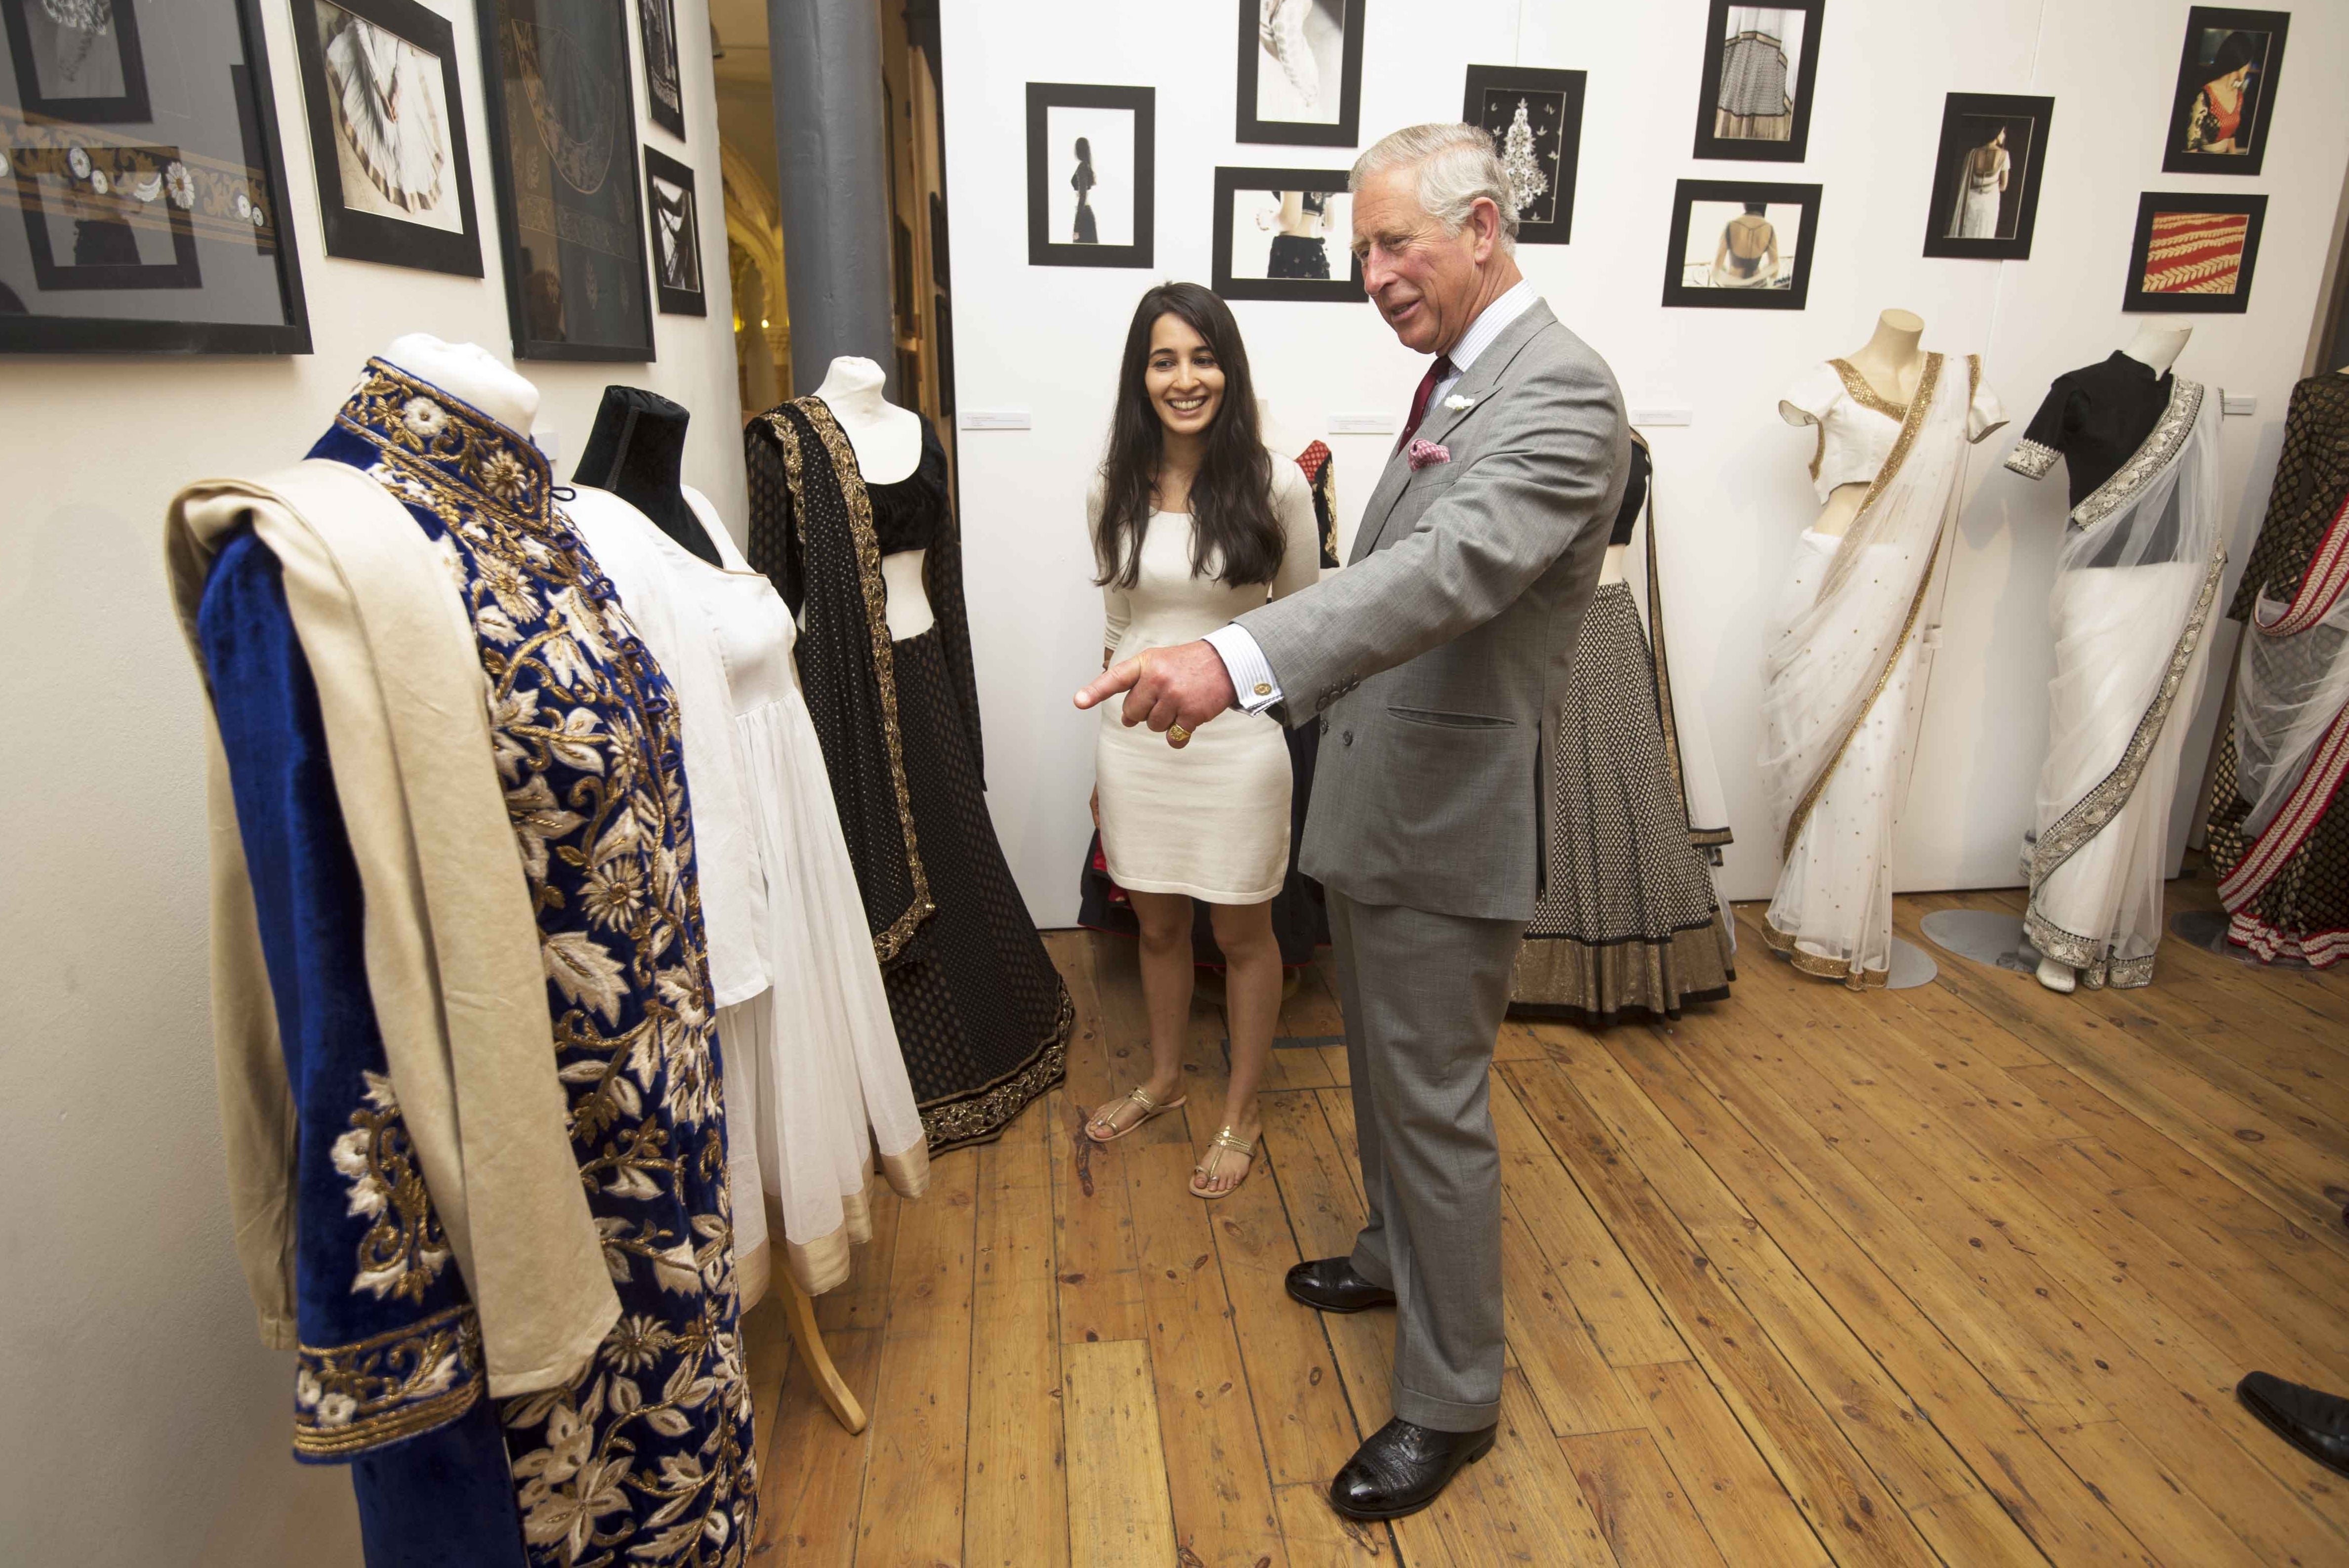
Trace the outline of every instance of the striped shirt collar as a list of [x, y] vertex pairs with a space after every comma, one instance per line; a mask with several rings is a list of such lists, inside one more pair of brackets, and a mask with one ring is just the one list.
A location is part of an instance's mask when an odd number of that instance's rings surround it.
[[1456, 377], [1464, 376], [1477, 359], [1509, 325], [1539, 300], [1531, 280], [1523, 278], [1494, 301], [1475, 320], [1448, 355]]

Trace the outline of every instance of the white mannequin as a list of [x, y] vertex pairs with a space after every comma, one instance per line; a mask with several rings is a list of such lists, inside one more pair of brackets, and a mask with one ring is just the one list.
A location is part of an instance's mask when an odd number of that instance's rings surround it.
[[[1920, 316], [1896, 307], [1883, 312], [1869, 342], [1845, 358], [1878, 393], [1890, 402], [1904, 407], [1913, 398], [1921, 381], [1926, 356], [1920, 346], [1924, 324]], [[1826, 537], [1842, 538], [1857, 515], [1869, 486], [1857, 481], [1839, 486], [1831, 492], [1812, 529]], [[1782, 400], [1778, 410], [1788, 424], [1812, 424], [1810, 416]]]
[[[2149, 323], [2141, 325], [2120, 352], [2148, 366], [2158, 377], [2167, 374], [2192, 335], [2192, 328]], [[2035, 973], [2038, 980], [2047, 990], [2068, 995], [2076, 989], [2076, 970], [2053, 956], [2043, 956]]]
[[[920, 462], [924, 445], [920, 417], [888, 403], [884, 397], [885, 373], [875, 362], [857, 356], [835, 357], [814, 395], [826, 405], [848, 439], [867, 484], [892, 484], [913, 475]], [[881, 562], [885, 590], [885, 618], [893, 641], [904, 641], [929, 630], [936, 624], [922, 577], [926, 551], [915, 550], [885, 554]]]
[[473, 344], [451, 344], [428, 334], [417, 333], [398, 336], [378, 357], [465, 401], [518, 434], [526, 437], [532, 432], [540, 402], [539, 389], [487, 350]]

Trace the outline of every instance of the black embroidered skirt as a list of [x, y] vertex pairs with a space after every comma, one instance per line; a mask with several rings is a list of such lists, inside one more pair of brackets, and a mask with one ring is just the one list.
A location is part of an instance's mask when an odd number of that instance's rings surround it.
[[1662, 743], [1649, 646], [1628, 585], [1615, 583], [1599, 587], [1577, 643], [1566, 698], [1553, 743], [1548, 830], [1552, 842], [1548, 890], [1531, 922], [1513, 975], [1511, 1013], [1606, 1025], [1626, 1015], [1677, 1016], [1684, 1004], [1725, 999], [1733, 975], [1728, 928], [1701, 851], [1692, 843]]
[[935, 630], [893, 646], [904, 764], [921, 854], [935, 910], [884, 976], [895, 1024], [932, 1152], [996, 1138], [1030, 1101], [1063, 1078], [1073, 1006], [1003, 858]]

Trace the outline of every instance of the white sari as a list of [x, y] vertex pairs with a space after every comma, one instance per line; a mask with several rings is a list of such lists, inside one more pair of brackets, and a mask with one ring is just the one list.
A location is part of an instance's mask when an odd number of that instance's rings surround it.
[[1766, 653], [1762, 768], [1785, 861], [1764, 923], [1764, 939], [1802, 972], [1863, 989], [1885, 985], [1891, 954], [1891, 841], [1898, 809], [1908, 785], [1921, 711], [1923, 668], [1939, 633], [1927, 614], [1931, 583], [1952, 515], [1964, 449], [1978, 434], [1971, 418], [1980, 364], [1930, 353], [1897, 437], [1849, 530], [1840, 540], [1807, 531]]
[[2077, 969], [2089, 987], [2148, 985], [2160, 936], [2169, 820], [2186, 729], [2201, 691], [2209, 662], [2208, 624], [2225, 563], [2218, 491], [2217, 408], [2199, 384], [2174, 377], [2168, 406], [2136, 454], [2073, 511], [2050, 606], [2055, 643], [2050, 693], [2051, 745], [2039, 783], [2035, 830], [2025, 852], [2031, 892], [2024, 933], [2039, 952]]

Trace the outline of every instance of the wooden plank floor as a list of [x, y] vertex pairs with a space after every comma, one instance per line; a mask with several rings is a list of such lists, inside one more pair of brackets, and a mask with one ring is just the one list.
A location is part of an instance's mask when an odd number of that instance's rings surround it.
[[[817, 1304], [829, 1345], [872, 1421], [852, 1438], [823, 1409], [769, 1303], [746, 1327], [763, 1446], [759, 1563], [884, 1568], [1316, 1568], [1512, 1564], [1599, 1568], [2349, 1563], [2349, 1488], [2243, 1414], [2230, 1387], [2249, 1368], [2349, 1391], [2349, 976], [2267, 972], [2168, 942], [2154, 988], [2061, 995], [1936, 950], [1941, 978], [1920, 990], [1859, 995], [1800, 978], [1764, 950], [1744, 907], [1734, 996], [1665, 1028], [1508, 1025], [1499, 1043], [1493, 1096], [1504, 1155], [1507, 1360], [1498, 1447], [1427, 1512], [1389, 1527], [1345, 1522], [1323, 1501], [1330, 1474], [1388, 1415], [1392, 1314], [1323, 1318], [1287, 1301], [1280, 1276], [1298, 1258], [1346, 1251], [1362, 1212], [1340, 1021], [1325, 974], [1311, 971], [1288, 1006], [1266, 1097], [1261, 1163], [1236, 1197], [1206, 1205], [1182, 1190], [1221, 1105], [1223, 1019], [1204, 997], [1193, 1015], [1191, 1107], [1106, 1150], [1074, 1137], [1086, 1108], [1140, 1079], [1148, 1051], [1132, 945], [1078, 932], [1048, 937], [1079, 1007], [1069, 1080], [990, 1147], [945, 1155], [923, 1202], [882, 1198], [853, 1282]], [[1900, 899], [1903, 934], [1936, 908], [2021, 909], [2015, 893]], [[2172, 883], [2172, 909], [2210, 905], [2207, 881]]]

